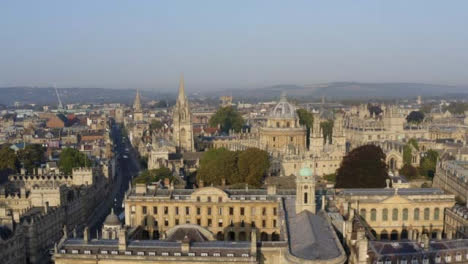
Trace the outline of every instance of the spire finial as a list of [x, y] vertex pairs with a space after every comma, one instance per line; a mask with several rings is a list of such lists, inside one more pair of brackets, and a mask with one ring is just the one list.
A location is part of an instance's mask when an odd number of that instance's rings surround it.
[[179, 90], [178, 99], [180, 100], [184, 100], [185, 98], [185, 89], [184, 78], [183, 73], [181, 73], [179, 86]]

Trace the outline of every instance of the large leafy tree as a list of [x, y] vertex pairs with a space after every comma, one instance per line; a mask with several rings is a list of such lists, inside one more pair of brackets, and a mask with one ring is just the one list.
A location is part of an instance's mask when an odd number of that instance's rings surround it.
[[421, 159], [420, 164], [420, 173], [430, 178], [433, 178], [435, 173], [437, 162], [439, 156], [438, 152], [431, 149], [425, 153], [425, 154], [423, 158]]
[[210, 118], [209, 122], [210, 126], [215, 127], [219, 125], [222, 131], [227, 133], [228, 132], [232, 129], [237, 132], [239, 132], [244, 124], [244, 121], [240, 113], [230, 106], [226, 106], [228, 107], [223, 107], [218, 109], [216, 113]]
[[411, 180], [419, 177], [419, 173], [418, 169], [413, 166], [409, 164], [404, 164], [402, 168], [399, 171], [400, 175], [402, 175], [406, 177], [407, 179]]
[[250, 185], [255, 186], [261, 186], [263, 179], [267, 172], [269, 168], [270, 164], [268, 153], [266, 151], [255, 148], [250, 148], [246, 150], [239, 153], [238, 162], [238, 173], [242, 179], [242, 181]]
[[17, 171], [19, 167], [19, 161], [15, 152], [11, 149], [9, 145], [3, 145], [0, 149], [0, 170], [2, 170]]
[[170, 169], [166, 167], [162, 167], [162, 168], [143, 171], [140, 175], [133, 180], [134, 183], [143, 183], [147, 184], [161, 180], [163, 180], [166, 178], [170, 179], [171, 181], [175, 179]]
[[320, 123], [320, 126], [322, 130], [322, 135], [324, 140], [324, 144], [328, 139], [328, 141], [331, 145], [332, 141], [332, 137], [334, 122], [333, 120], [328, 120]]
[[197, 173], [197, 180], [202, 182], [203, 180], [204, 184], [210, 185], [208, 184], [220, 185], [223, 179], [229, 184], [237, 182], [240, 180], [238, 176], [239, 176], [237, 169], [237, 152], [233, 152], [223, 148], [217, 149], [211, 149], [205, 152], [202, 157], [200, 161], [200, 166]]
[[406, 118], [407, 122], [410, 123], [419, 124], [423, 121], [425, 116], [423, 112], [419, 111], [412, 111]]
[[296, 111], [299, 118], [299, 122], [300, 124], [305, 126], [307, 130], [307, 133], [306, 142], [308, 148], [310, 144], [310, 133], [312, 128], [313, 130], [313, 122], [314, 118], [312, 113], [311, 113], [305, 109], [299, 109]]
[[468, 103], [458, 102], [453, 102], [446, 106], [444, 107], [444, 111], [447, 110], [451, 113], [454, 114], [463, 114], [465, 110], [466, 112], [468, 109]]
[[45, 162], [45, 147], [42, 146], [38, 144], [25, 145], [27, 146], [23, 149], [22, 149], [17, 152], [18, 158], [20, 162], [23, 166], [26, 169], [27, 173], [33, 173], [34, 169], [35, 168], [39, 167], [41, 163]]
[[364, 145], [350, 151], [343, 159], [339, 169], [337, 171], [335, 188], [382, 188], [386, 186], [386, 179], [388, 179], [387, 165], [385, 161], [385, 155], [380, 147], [373, 145]]
[[264, 177], [268, 170], [270, 164], [269, 161], [269, 157], [267, 152], [253, 147], [243, 151], [230, 151], [223, 148], [207, 150], [200, 161], [200, 167], [197, 173], [197, 179], [198, 181], [202, 180], [205, 185], [221, 185], [224, 179], [228, 185], [243, 183], [247, 183], [253, 186], [260, 186]]
[[73, 168], [82, 167], [89, 167], [93, 164], [92, 163], [86, 155], [73, 148], [67, 148], [63, 149], [60, 155], [59, 162], [59, 167], [61, 171], [62, 172], [66, 174], [71, 174]]

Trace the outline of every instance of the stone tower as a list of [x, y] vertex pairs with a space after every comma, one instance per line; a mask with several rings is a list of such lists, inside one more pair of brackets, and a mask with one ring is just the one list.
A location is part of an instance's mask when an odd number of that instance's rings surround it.
[[143, 121], [143, 114], [141, 104], [141, 102], [139, 90], [137, 90], [136, 95], [133, 106], [134, 113], [133, 117], [134, 121]]
[[305, 210], [315, 214], [316, 210], [315, 195], [315, 181], [311, 168], [303, 167], [299, 172], [296, 178], [296, 205], [295, 203], [296, 210], [296, 214], [298, 214]]
[[178, 152], [183, 152], [194, 151], [193, 131], [192, 126], [191, 114], [187, 98], [185, 94], [184, 83], [183, 77], [181, 77], [179, 88], [179, 92], [176, 104], [173, 110], [173, 139], [176, 146]]

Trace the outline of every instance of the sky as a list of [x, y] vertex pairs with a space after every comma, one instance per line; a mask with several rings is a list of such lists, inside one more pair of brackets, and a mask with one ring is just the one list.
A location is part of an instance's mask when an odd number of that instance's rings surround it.
[[339, 81], [382, 82], [416, 82], [442, 84], [468, 84], [468, 1], [395, 0], [389, 1], [368, 0], [338, 1], [260, 1], [248, 0], [134, 1], [103, 0], [55, 1], [16, 1], [0, 0], [0, 86], [39, 86], [121, 88], [169, 91], [178, 89], [179, 76], [183, 73], [187, 90], [212, 90], [242, 88], [258, 88], [280, 84], [312, 85], [321, 83]]

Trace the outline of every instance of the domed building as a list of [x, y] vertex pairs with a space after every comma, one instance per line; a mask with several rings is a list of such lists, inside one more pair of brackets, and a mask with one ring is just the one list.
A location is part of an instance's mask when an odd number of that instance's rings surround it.
[[265, 147], [268, 150], [280, 150], [301, 151], [306, 149], [306, 128], [299, 124], [299, 119], [296, 113], [296, 107], [288, 102], [285, 94], [283, 93], [280, 100], [267, 118], [266, 126], [259, 129], [260, 141], [261, 145]]
[[102, 231], [102, 238], [105, 239], [117, 239], [118, 237], [119, 232], [121, 228], [121, 223], [118, 217], [114, 212], [113, 208], [112, 208], [110, 213], [106, 218], [103, 224]]

